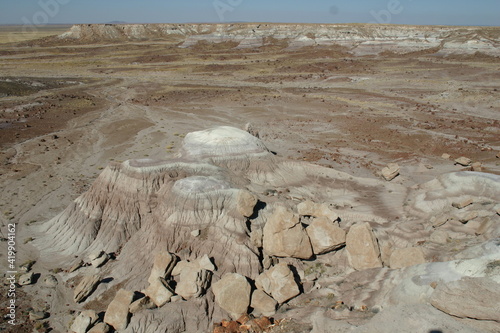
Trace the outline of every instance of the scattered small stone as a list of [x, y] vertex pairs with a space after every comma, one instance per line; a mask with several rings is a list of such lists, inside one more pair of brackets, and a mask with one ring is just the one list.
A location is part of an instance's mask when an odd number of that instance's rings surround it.
[[48, 275], [44, 280], [44, 285], [50, 288], [54, 288], [58, 285], [58, 281], [56, 277], [53, 275]]
[[473, 204], [474, 200], [473, 202], [472, 198], [468, 198], [460, 201], [454, 202], [453, 201], [452, 206], [458, 209], [462, 209], [472, 204]]
[[20, 271], [24, 272], [28, 273], [27, 272], [31, 271], [31, 270], [33, 266], [36, 262], [37, 261], [31, 260], [20, 266]]
[[449, 217], [445, 215], [443, 215], [436, 217], [432, 217], [430, 220], [431, 223], [434, 228], [440, 227], [441, 226], [445, 224], [446, 222], [450, 220], [450, 217]]
[[481, 235], [485, 233], [489, 230], [490, 230], [494, 223], [492, 219], [488, 217], [484, 217], [478, 220], [479, 224], [480, 223], [478, 228], [475, 230], [475, 234], [477, 235]]
[[472, 163], [472, 171], [479, 172], [483, 171], [482, 170], [482, 163], [480, 162], [476, 162]]
[[104, 254], [104, 251], [100, 250], [94, 252], [89, 255], [88, 254], [89, 263], [96, 259], [100, 257]]
[[31, 272], [20, 276], [19, 280], [18, 281], [19, 285], [23, 286], [24, 285], [31, 285], [34, 281], [34, 274], [35, 273]]
[[457, 217], [460, 222], [465, 224], [466, 223], [478, 217], [479, 215], [477, 211], [470, 211], [472, 212], [467, 212]]
[[444, 159], [450, 159], [451, 155], [446, 153], [443, 153], [441, 157]]
[[91, 265], [96, 268], [98, 268], [102, 266], [109, 260], [109, 256], [108, 254], [103, 252], [100, 256], [92, 260], [91, 261]]
[[32, 321], [37, 321], [45, 319], [49, 317], [49, 315], [47, 312], [39, 311], [32, 311], [34, 312], [29, 312], [29, 320]]
[[397, 177], [400, 173], [400, 168], [398, 164], [396, 163], [389, 163], [386, 167], [382, 169], [381, 173], [384, 178], [386, 181], [390, 181]]
[[191, 232], [191, 234], [193, 237], [197, 237], [199, 236], [201, 231], [198, 229], [194, 230]]
[[68, 273], [71, 273], [77, 270], [83, 266], [84, 264], [83, 260], [80, 260], [80, 261], [73, 265], [68, 271]]
[[458, 164], [464, 166], [470, 166], [472, 162], [472, 160], [466, 157], [460, 157], [455, 160], [455, 164]]

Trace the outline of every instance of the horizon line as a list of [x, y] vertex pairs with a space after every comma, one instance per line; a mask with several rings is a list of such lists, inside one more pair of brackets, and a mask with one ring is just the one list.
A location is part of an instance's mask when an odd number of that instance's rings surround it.
[[[270, 22], [248, 21], [217, 22], [140, 22], [132, 22], [110, 21], [111, 22], [87, 23], [89, 22], [71, 23], [52, 23], [41, 25], [35, 25], [35, 27], [40, 28], [47, 26], [59, 26], [63, 25], [67, 26], [80, 25], [106, 25], [104, 24], [113, 25], [132, 25], [139, 24], [143, 25], [150, 24], [175, 24], [179, 25], [192, 24], [207, 24], [214, 25], [237, 24], [283, 24], [320, 25], [369, 25], [392, 26], [411, 26], [434, 27], [500, 27], [500, 25], [480, 25], [454, 24], [450, 25], [442, 24], [416, 24], [392, 23], [360, 22], [340, 23], [302, 22]], [[6, 23], [0, 23], [0, 26], [26, 26], [26, 24]]]

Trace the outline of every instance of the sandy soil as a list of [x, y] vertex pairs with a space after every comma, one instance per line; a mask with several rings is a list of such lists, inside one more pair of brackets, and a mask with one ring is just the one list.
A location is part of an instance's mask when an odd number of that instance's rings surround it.
[[[31, 246], [28, 225], [45, 221], [58, 213], [83, 192], [109, 162], [143, 157], [164, 158], [175, 152], [185, 133], [218, 125], [242, 127], [250, 121], [259, 131], [261, 139], [278, 155], [328, 166], [358, 176], [379, 177], [379, 170], [389, 162], [396, 162], [402, 167], [401, 176], [393, 181], [409, 187], [431, 179], [442, 173], [464, 169], [453, 162], [456, 157], [465, 156], [483, 164], [483, 171], [500, 174], [500, 68], [498, 58], [478, 54], [446, 57], [422, 53], [355, 56], [341, 46], [320, 47], [289, 50], [284, 43], [252, 49], [234, 49], [232, 42], [215, 45], [201, 43], [191, 48], [178, 48], [180, 40], [167, 41], [121, 42], [104, 44], [50, 43], [42, 41], [20, 44], [3, 44], [0, 50], [1, 75], [0, 80], [0, 207], [1, 237], [6, 238], [6, 223], [17, 223], [17, 266], [36, 256], [36, 250]], [[49, 303], [57, 297], [29, 287], [26, 292], [37, 293]], [[0, 253], [1, 267], [5, 266], [6, 254], [3, 249]], [[23, 311], [20, 320], [27, 320], [27, 311]], [[443, 152], [451, 155], [451, 159], [442, 159]]]

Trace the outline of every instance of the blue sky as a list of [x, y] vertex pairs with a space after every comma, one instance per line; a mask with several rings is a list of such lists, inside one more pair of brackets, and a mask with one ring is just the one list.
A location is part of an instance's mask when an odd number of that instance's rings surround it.
[[142, 0], [0, 0], [0, 24], [26, 24], [41, 25], [49, 23], [104, 23], [114, 21], [123, 21], [131, 23], [172, 23], [195, 22], [236, 22], [240, 21], [257, 22], [341, 23], [381, 23], [435, 25], [487, 25], [500, 26], [500, 0], [308, 0]]

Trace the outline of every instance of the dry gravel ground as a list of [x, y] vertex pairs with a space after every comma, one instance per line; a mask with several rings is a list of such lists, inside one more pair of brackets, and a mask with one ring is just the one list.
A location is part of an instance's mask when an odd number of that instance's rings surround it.
[[[7, 223], [17, 223], [18, 265], [35, 255], [25, 225], [45, 221], [58, 213], [83, 192], [109, 162], [143, 157], [165, 158], [174, 153], [185, 133], [219, 125], [243, 126], [250, 121], [270, 149], [279, 155], [332, 167], [358, 176], [379, 177], [378, 171], [389, 162], [397, 162], [401, 167], [401, 175], [393, 181], [409, 186], [429, 180], [442, 173], [465, 169], [453, 163], [454, 158], [465, 156], [483, 164], [483, 171], [500, 174], [500, 64], [499, 58], [480, 54], [446, 57], [424, 52], [401, 55], [389, 53], [378, 55], [355, 56], [341, 46], [317, 47], [289, 50], [283, 42], [252, 49], [234, 49], [234, 43], [209, 44], [201, 42], [190, 48], [179, 48], [180, 39], [168, 40], [83, 44], [45, 40], [2, 44], [0, 48], [0, 145], [0, 207], [1, 236], [5, 237]], [[44, 290], [32, 287], [29, 291], [53, 303], [55, 295], [47, 296]], [[2, 271], [6, 263], [6, 243], [2, 241], [0, 256]], [[27, 320], [26, 311], [21, 311], [21, 320]], [[451, 155], [451, 159], [442, 159], [443, 152]]]

